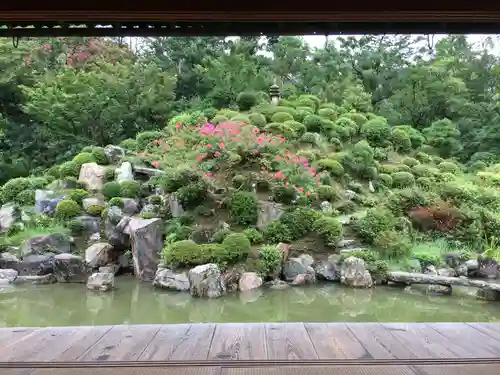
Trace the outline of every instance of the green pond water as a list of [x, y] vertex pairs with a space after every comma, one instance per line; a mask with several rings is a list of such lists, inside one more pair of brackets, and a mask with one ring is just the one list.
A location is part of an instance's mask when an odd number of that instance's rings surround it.
[[193, 299], [186, 293], [176, 293], [155, 289], [130, 277], [122, 276], [115, 280], [116, 290], [105, 293], [88, 292], [84, 285], [60, 284], [36, 286], [11, 286], [0, 289], [0, 327], [57, 326], [92, 325], [196, 323], [219, 322], [423, 322], [500, 321], [500, 304], [475, 300], [472, 290], [454, 288], [454, 296], [434, 296], [424, 295], [416, 290], [405, 291], [401, 288], [382, 286], [369, 290], [356, 290], [332, 284], [290, 288], [283, 290], [258, 290], [250, 293], [229, 295], [215, 300]]

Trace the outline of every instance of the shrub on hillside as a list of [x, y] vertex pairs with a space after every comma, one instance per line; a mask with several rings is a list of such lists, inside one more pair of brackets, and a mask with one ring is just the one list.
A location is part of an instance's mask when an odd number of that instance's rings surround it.
[[393, 186], [400, 188], [403, 188], [413, 186], [415, 183], [415, 179], [413, 175], [411, 173], [407, 172], [397, 172], [392, 174], [393, 182]]
[[300, 139], [300, 142], [307, 144], [314, 145], [316, 145], [318, 140], [318, 138], [316, 134], [309, 132], [305, 132]]
[[274, 221], [269, 224], [264, 230], [263, 234], [266, 242], [272, 244], [277, 244], [282, 242], [285, 243], [289, 243], [293, 240], [293, 236], [290, 229], [286, 225], [279, 221]]
[[260, 113], [255, 112], [248, 115], [251, 124], [261, 129], [267, 124], [266, 119], [264, 115]]
[[381, 231], [374, 239], [374, 244], [378, 252], [382, 258], [389, 259], [403, 259], [408, 258], [411, 254], [411, 243], [409, 239], [402, 234], [394, 230]]
[[217, 125], [221, 123], [225, 122], [229, 120], [226, 116], [221, 115], [217, 115], [213, 117], [211, 123], [215, 125]]
[[169, 169], [161, 176], [158, 182], [161, 188], [167, 193], [171, 193], [175, 192], [182, 187], [192, 183], [198, 182], [200, 179], [200, 177], [196, 170], [194, 170], [187, 166], [180, 166], [182, 167]]
[[61, 178], [72, 177], [78, 178], [79, 177], [80, 169], [81, 166], [77, 163], [73, 161], [69, 161], [60, 165], [59, 172], [60, 172], [60, 176]]
[[377, 182], [382, 185], [389, 188], [392, 187], [393, 183], [393, 181], [392, 177], [388, 174], [386, 174], [382, 173], [378, 175]]
[[342, 239], [343, 233], [343, 229], [342, 225], [338, 219], [331, 217], [325, 217], [327, 216], [316, 219], [312, 226], [312, 230], [322, 238], [326, 243], [335, 245], [338, 241]]
[[250, 124], [251, 122], [248, 116], [243, 114], [238, 114], [238, 115], [231, 118], [231, 122], [241, 122], [246, 124]]
[[338, 128], [339, 127], [348, 131], [348, 136], [352, 136], [358, 133], [359, 127], [357, 123], [352, 119], [347, 117], [342, 116], [337, 121], [336, 119], [335, 124]]
[[67, 199], [65, 200], [61, 200], [57, 205], [55, 211], [55, 218], [64, 221], [69, 220], [79, 215], [81, 211], [81, 209], [77, 202]]
[[140, 196], [141, 186], [139, 182], [137, 181], [132, 180], [130, 181], [122, 181], [118, 184], [120, 184], [120, 192], [118, 196], [124, 198], [137, 198]]
[[96, 162], [96, 160], [93, 154], [88, 152], [83, 152], [78, 154], [73, 158], [73, 162], [74, 162], [79, 166], [81, 167], [84, 164], [88, 163], [92, 163]]
[[92, 154], [97, 164], [98, 163], [100, 165], [105, 165], [109, 164], [109, 160], [104, 151], [104, 148], [100, 147], [93, 147], [92, 150]]
[[339, 193], [335, 187], [328, 185], [321, 185], [317, 187], [316, 192], [319, 200], [332, 202], [336, 201], [340, 199]]
[[119, 182], [115, 181], [111, 181], [104, 184], [102, 188], [102, 193], [105, 198], [109, 200], [110, 199], [114, 197], [120, 197], [121, 187]]
[[257, 96], [255, 93], [251, 92], [242, 92], [236, 97], [236, 102], [240, 111], [247, 111], [257, 104]]
[[323, 108], [318, 110], [318, 115], [322, 117], [326, 118], [332, 121], [335, 121], [337, 118], [337, 113], [334, 109], [328, 108]]
[[321, 159], [316, 162], [317, 165], [320, 170], [324, 170], [329, 171], [333, 175], [337, 177], [342, 177], [344, 174], [344, 169], [343, 167], [338, 161], [330, 159]]
[[430, 163], [432, 160], [431, 156], [430, 156], [424, 152], [420, 151], [415, 154], [415, 158], [421, 162], [422, 163]]
[[225, 237], [221, 245], [226, 248], [227, 256], [227, 261], [231, 262], [245, 259], [249, 254], [251, 250], [251, 244], [248, 238], [242, 233], [232, 233]]
[[314, 223], [320, 216], [321, 218], [321, 213], [309, 207], [300, 207], [290, 211], [286, 212], [281, 216], [280, 221], [289, 229], [293, 239], [298, 239], [303, 237], [311, 231]]
[[136, 136], [137, 147], [137, 151], [145, 151], [152, 142], [162, 137], [164, 135], [159, 131], [147, 131], [139, 133]]
[[177, 190], [176, 195], [177, 198], [183, 207], [187, 208], [185, 209], [193, 208], [201, 204], [206, 200], [208, 191], [208, 186], [203, 180], [199, 180], [199, 181], [185, 185]]
[[283, 123], [293, 130], [297, 137], [301, 137], [306, 131], [307, 130], [305, 126], [301, 123], [294, 120], [288, 120]]
[[248, 228], [243, 231], [243, 234], [247, 237], [251, 244], [261, 244], [264, 240], [263, 234], [256, 229], [254, 228]]
[[351, 119], [352, 120], [357, 124], [358, 128], [359, 128], [368, 121], [367, 117], [364, 115], [360, 113], [352, 112], [348, 112], [350, 113], [345, 113], [342, 117]]
[[322, 119], [320, 116], [314, 115], [310, 114], [312, 115], [308, 115], [304, 118], [303, 123], [305, 125], [308, 132], [320, 132], [322, 127]]
[[408, 133], [401, 129], [393, 129], [389, 138], [394, 147], [396, 151], [401, 153], [405, 153], [410, 151], [412, 147], [412, 145], [410, 137]]
[[450, 173], [455, 174], [460, 171], [460, 167], [456, 164], [452, 162], [443, 161], [437, 166], [440, 171], [442, 172], [446, 172]]
[[119, 146], [124, 149], [128, 151], [133, 151], [135, 152], [137, 148], [137, 141], [134, 139], [128, 138], [130, 139], [126, 139], [119, 143]]
[[99, 217], [101, 216], [103, 211], [105, 208], [105, 206], [98, 204], [94, 204], [96, 205], [91, 205], [87, 207], [86, 212], [91, 216]]
[[5, 203], [14, 201], [18, 194], [27, 189], [31, 188], [30, 178], [18, 177], [20, 178], [15, 178], [10, 180], [4, 184], [1, 190], [2, 199]]
[[121, 208], [125, 207], [124, 206], [124, 203], [122, 199], [118, 197], [114, 197], [109, 200], [109, 206], [115, 206]]
[[70, 190], [67, 194], [67, 198], [73, 201], [74, 201], [80, 205], [82, 204], [83, 199], [84, 199], [90, 196], [90, 195], [86, 190], [82, 189], [72, 189], [74, 190]]
[[390, 130], [389, 126], [386, 120], [382, 118], [378, 118], [367, 121], [362, 127], [361, 130], [361, 134], [368, 140], [371, 145], [378, 146], [383, 146], [385, 141], [388, 139]]
[[368, 243], [373, 243], [378, 235], [382, 232], [392, 230], [396, 224], [396, 220], [392, 212], [384, 208], [372, 208], [367, 211], [366, 216], [355, 221], [353, 228], [360, 238]]
[[276, 271], [278, 270], [281, 264], [282, 258], [281, 254], [276, 245], [264, 245], [259, 250], [259, 258], [261, 262], [262, 266], [261, 273], [263, 277], [270, 277], [275, 276]]
[[31, 206], [35, 205], [35, 190], [33, 189], [27, 189], [22, 191], [15, 197], [14, 202], [22, 206]]
[[407, 157], [402, 160], [402, 162], [403, 164], [409, 166], [410, 168], [420, 164], [420, 162], [414, 158], [408, 157]]
[[438, 174], [438, 170], [428, 165], [420, 164], [416, 165], [411, 168], [412, 175], [413, 174], [418, 177], [432, 177]]
[[297, 137], [295, 132], [290, 126], [283, 123], [282, 123], [273, 122], [268, 124], [264, 127], [264, 131], [267, 133], [272, 134], [278, 136], [283, 136], [286, 138], [293, 138]]
[[242, 191], [234, 193], [229, 202], [228, 206], [230, 215], [233, 221], [238, 224], [243, 225], [249, 225], [256, 224], [258, 216], [258, 201], [257, 197], [254, 193]]
[[293, 116], [288, 113], [282, 112], [275, 112], [271, 117], [271, 121], [274, 122], [280, 123], [284, 123], [285, 121], [294, 120]]

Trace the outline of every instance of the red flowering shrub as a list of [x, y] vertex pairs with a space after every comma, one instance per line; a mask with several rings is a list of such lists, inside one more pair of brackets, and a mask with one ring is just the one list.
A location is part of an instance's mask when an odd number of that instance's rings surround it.
[[444, 233], [455, 231], [465, 218], [463, 214], [458, 209], [447, 202], [440, 202], [436, 204], [428, 207], [417, 207], [411, 210], [409, 215], [415, 224], [422, 230], [434, 230]]

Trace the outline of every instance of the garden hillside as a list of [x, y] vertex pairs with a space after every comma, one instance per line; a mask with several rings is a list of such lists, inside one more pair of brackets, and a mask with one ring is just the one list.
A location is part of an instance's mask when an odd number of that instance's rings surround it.
[[[22, 173], [5, 181], [0, 190], [1, 267], [3, 278], [39, 277], [41, 282], [88, 282], [89, 288], [108, 289], [115, 274], [131, 271], [139, 278], [170, 289], [187, 290], [196, 296], [220, 297], [228, 288], [251, 289], [269, 280], [273, 287], [312, 283], [322, 279], [356, 287], [370, 287], [374, 284], [428, 282], [442, 285], [433, 291], [448, 294], [450, 285], [469, 283], [469, 278], [498, 277], [500, 214], [500, 153], [496, 149], [498, 116], [495, 92], [497, 58], [485, 48], [477, 53], [462, 35], [442, 38], [425, 59], [412, 49], [409, 37], [342, 39], [312, 52], [300, 38], [281, 38], [265, 42], [273, 58], [255, 54], [259, 41], [246, 38], [232, 42], [204, 38], [147, 40], [145, 51], [133, 52], [116, 41], [84, 41], [69, 51], [70, 40], [42, 44], [17, 67], [13, 55], [25, 53], [5, 45], [0, 63], [11, 68], [3, 81], [2, 115], [5, 173]], [[276, 104], [269, 95], [271, 76], [278, 77], [280, 96]], [[481, 296], [497, 300], [500, 286], [492, 284], [493, 295], [483, 288]], [[31, 40], [23, 48], [33, 48], [39, 41]], [[14, 133], [27, 139], [15, 141]]]

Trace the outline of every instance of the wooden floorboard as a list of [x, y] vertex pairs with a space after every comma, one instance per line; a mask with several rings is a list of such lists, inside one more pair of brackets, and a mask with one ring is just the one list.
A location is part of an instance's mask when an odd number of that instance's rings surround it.
[[323, 360], [413, 359], [500, 358], [500, 323], [290, 323], [265, 323], [239, 324], [220, 324], [136, 325], [81, 327], [64, 327], [0, 329], [0, 362], [13, 362], [130, 361], [251, 360]]

